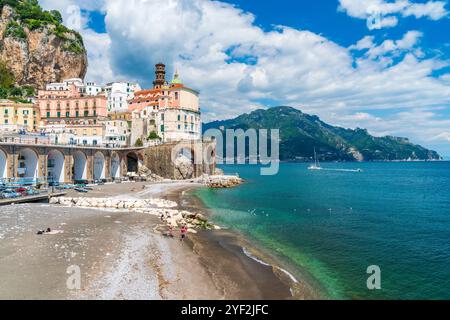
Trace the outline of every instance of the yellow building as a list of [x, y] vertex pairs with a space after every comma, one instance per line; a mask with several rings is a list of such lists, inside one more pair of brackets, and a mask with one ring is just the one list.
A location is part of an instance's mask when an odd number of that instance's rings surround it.
[[40, 113], [38, 107], [30, 103], [19, 103], [9, 100], [0, 100], [0, 131], [13, 132], [17, 132], [20, 130], [25, 130], [28, 132], [37, 132], [40, 124]]

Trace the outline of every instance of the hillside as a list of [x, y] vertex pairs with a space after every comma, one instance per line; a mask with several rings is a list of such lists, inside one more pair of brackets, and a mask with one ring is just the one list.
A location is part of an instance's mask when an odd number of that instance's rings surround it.
[[16, 88], [16, 94], [18, 87], [31, 87], [36, 89], [43, 88], [47, 83], [75, 77], [84, 78], [87, 68], [87, 56], [81, 35], [65, 27], [62, 23], [61, 14], [57, 11], [43, 11], [37, 0], [0, 0], [0, 87], [3, 95], [11, 93], [12, 88]]
[[309, 161], [313, 156], [315, 147], [322, 161], [378, 161], [409, 160], [437, 160], [442, 158], [436, 152], [411, 143], [408, 139], [388, 136], [384, 137], [375, 137], [371, 135], [365, 129], [346, 129], [329, 125], [322, 121], [316, 116], [312, 116], [290, 107], [277, 107], [264, 110], [258, 110], [248, 114], [244, 114], [234, 119], [212, 122], [204, 125], [204, 131], [211, 128], [222, 129], [241, 129], [246, 130], [251, 128], [258, 129], [280, 129], [280, 160], [298, 160]]

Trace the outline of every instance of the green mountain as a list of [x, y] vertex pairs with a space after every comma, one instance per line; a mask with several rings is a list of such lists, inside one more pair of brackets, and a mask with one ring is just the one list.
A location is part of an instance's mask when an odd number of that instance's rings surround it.
[[348, 129], [332, 126], [322, 121], [316, 116], [308, 115], [294, 108], [282, 106], [263, 110], [257, 110], [248, 114], [244, 114], [233, 119], [208, 123], [203, 125], [203, 130], [214, 129], [224, 130], [229, 129], [280, 129], [280, 160], [291, 160], [308, 161], [313, 157], [314, 147], [322, 161], [383, 161], [406, 160], [440, 160], [441, 158], [436, 152], [412, 143], [406, 138], [388, 136], [384, 137], [375, 137], [371, 135], [364, 129]]

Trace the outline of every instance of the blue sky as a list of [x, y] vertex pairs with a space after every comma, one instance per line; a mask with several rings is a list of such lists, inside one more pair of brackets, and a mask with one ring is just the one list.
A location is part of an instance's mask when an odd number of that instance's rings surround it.
[[[410, 137], [413, 141], [435, 149], [444, 155], [450, 156], [450, 27], [449, 1], [421, 0], [333, 0], [311, 1], [288, 0], [282, 1], [226, 0], [220, 1], [194, 0], [40, 0], [46, 9], [59, 9], [63, 14], [65, 21], [83, 34], [88, 51], [90, 65], [87, 78], [100, 82], [124, 79], [137, 81], [144, 87], [149, 87], [153, 78], [153, 64], [161, 60], [167, 64], [171, 75], [177, 67], [186, 84], [200, 90], [204, 120], [228, 118], [257, 108], [291, 104], [305, 112], [318, 115], [329, 123], [346, 127], [365, 127], [374, 135], [394, 135]], [[74, 8], [79, 8], [81, 13], [80, 23], [72, 25]]]

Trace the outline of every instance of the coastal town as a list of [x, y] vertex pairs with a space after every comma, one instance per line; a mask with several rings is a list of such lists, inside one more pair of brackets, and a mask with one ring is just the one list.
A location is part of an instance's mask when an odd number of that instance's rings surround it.
[[[213, 159], [215, 145], [201, 140], [201, 115], [199, 103], [199, 92], [184, 85], [177, 71], [170, 82], [166, 80], [166, 66], [159, 62], [155, 67], [155, 79], [151, 89], [142, 89], [139, 84], [124, 81], [100, 85], [80, 79], [67, 79], [59, 83], [49, 83], [33, 97], [28, 97], [28, 103], [0, 99], [0, 178], [3, 184], [12, 181], [19, 181], [19, 186], [36, 184], [40, 181], [53, 184], [103, 182], [116, 181], [128, 176], [134, 177], [139, 173], [153, 173], [164, 178], [183, 179], [197, 177], [204, 173], [214, 174], [215, 164], [212, 158], [207, 169], [202, 163], [193, 164], [196, 149], [204, 147], [206, 142], [211, 150], [210, 154]], [[164, 154], [173, 152], [169, 146], [186, 145], [178, 150], [186, 165], [191, 166], [183, 171], [177, 170], [166, 170], [170, 165], [170, 157], [162, 159], [156, 151], [147, 152], [150, 147], [167, 149]], [[145, 162], [152, 162], [147, 168]]]
[[99, 85], [93, 82], [85, 82], [81, 79], [66, 79], [60, 83], [49, 83], [44, 90], [38, 90], [36, 97], [28, 97], [29, 103], [15, 102], [8, 100], [0, 100], [0, 131], [3, 137], [29, 139], [36, 138], [40, 142], [86, 146], [102, 146], [119, 147], [144, 146], [183, 140], [199, 140], [201, 133], [201, 123], [199, 101], [199, 93], [183, 84], [177, 71], [170, 82], [166, 80], [166, 66], [160, 62], [156, 67], [153, 89], [141, 89], [140, 84], [123, 81]]

